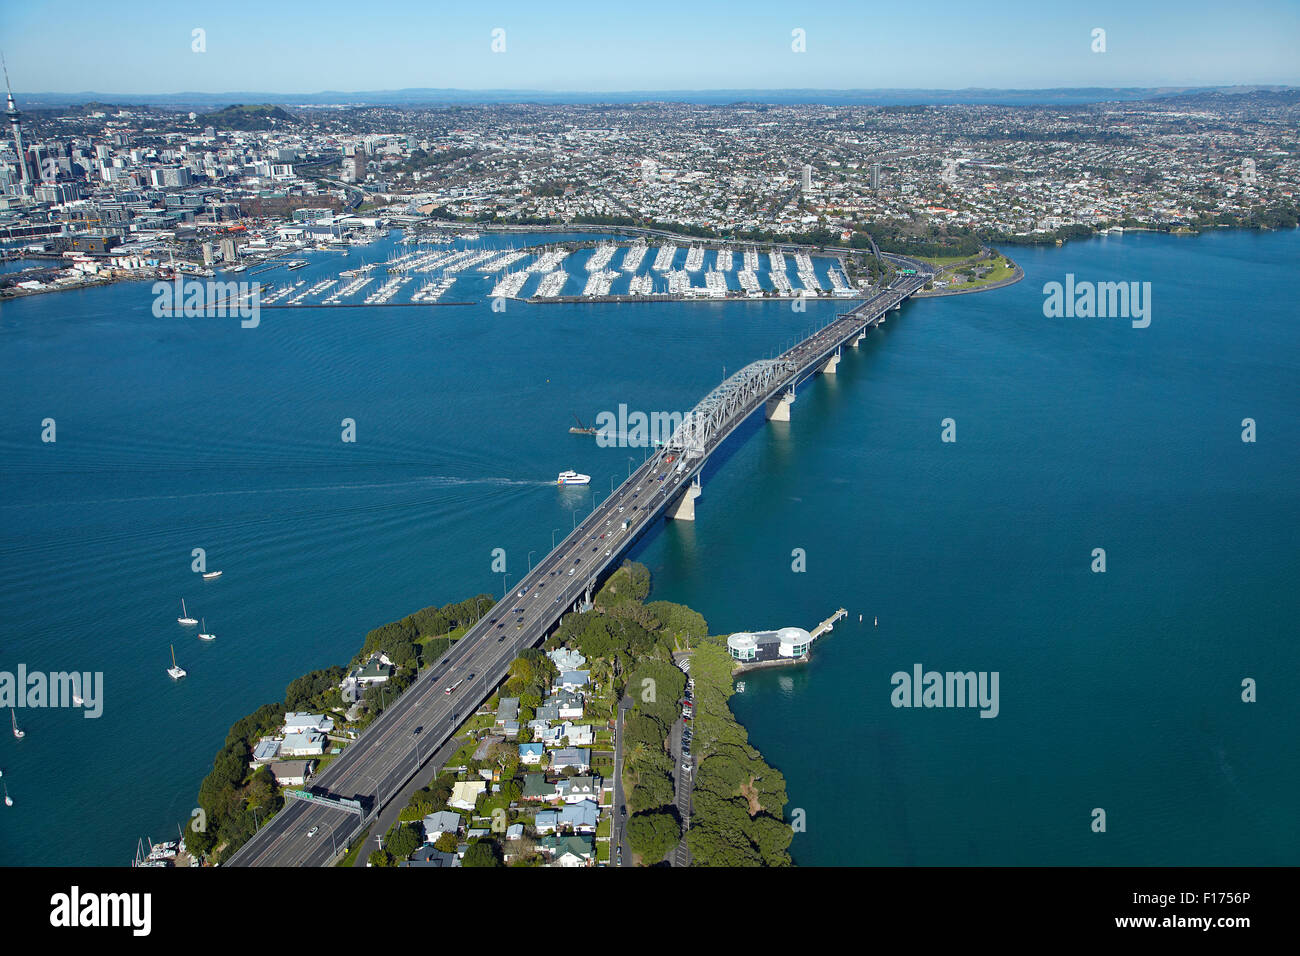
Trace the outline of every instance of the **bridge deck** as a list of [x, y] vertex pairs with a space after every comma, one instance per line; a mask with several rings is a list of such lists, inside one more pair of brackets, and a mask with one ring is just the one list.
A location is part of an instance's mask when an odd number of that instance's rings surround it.
[[[360, 801], [367, 809], [361, 826], [367, 825], [427, 760], [491, 694], [520, 650], [538, 643], [557, 626], [560, 617], [582, 601], [621, 559], [626, 549], [658, 519], [702, 469], [709, 455], [747, 418], [774, 396], [794, 387], [811, 375], [850, 338], [870, 328], [888, 311], [922, 286], [925, 276], [915, 276], [880, 291], [764, 366], [764, 374], [736, 385], [736, 374], [702, 403], [722, 391], [726, 401], [709, 409], [709, 421], [685, 424], [664, 447], [659, 448], [555, 548], [504, 598], [464, 635], [439, 662], [425, 672], [310, 783], [312, 791]], [[326, 865], [360, 829], [355, 815], [324, 804], [296, 799], [268, 822], [233, 856], [228, 865]]]

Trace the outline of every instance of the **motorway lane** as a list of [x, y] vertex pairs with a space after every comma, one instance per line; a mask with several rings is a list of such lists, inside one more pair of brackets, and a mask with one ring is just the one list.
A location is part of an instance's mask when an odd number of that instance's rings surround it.
[[[621, 553], [685, 487], [728, 434], [767, 400], [759, 397], [738, 413], [689, 467], [667, 460], [667, 450], [659, 449], [585, 519], [519, 583], [527, 592], [504, 597], [433, 667], [385, 709], [379, 718], [311, 783], [312, 790], [362, 800], [370, 816], [418, 770], [419, 757], [429, 758], [503, 678], [504, 666], [524, 647], [539, 643], [559, 616], [575, 603], [606, 567], [620, 560]], [[337, 809], [295, 801], [258, 832], [230, 861], [230, 865], [320, 865], [332, 855], [331, 834], [339, 845], [356, 828], [357, 816]], [[833, 322], [780, 356], [796, 363], [798, 370], [791, 382], [803, 380], [845, 335], [867, 321], [859, 315]], [[924, 279], [918, 276], [877, 292], [854, 311], [870, 311], [920, 287]], [[305, 835], [314, 826], [321, 828], [314, 838]], [[621, 531], [622, 520], [629, 519], [629, 530]], [[452, 695], [446, 688], [461, 681]]]

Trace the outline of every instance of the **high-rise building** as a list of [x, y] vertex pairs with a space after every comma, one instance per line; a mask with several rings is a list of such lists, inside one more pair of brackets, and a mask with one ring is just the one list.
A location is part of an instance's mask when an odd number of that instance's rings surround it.
[[813, 188], [812, 176], [813, 172], [813, 167], [809, 164], [804, 164], [802, 174], [802, 188], [804, 192], [811, 192]]
[[24, 195], [30, 191], [32, 180], [28, 164], [28, 158], [23, 143], [21, 131], [21, 113], [17, 109], [9, 82], [6, 63], [4, 70], [8, 96], [6, 114], [10, 123], [19, 165], [21, 188]]
[[881, 167], [879, 163], [873, 163], [871, 167], [870, 180], [872, 190], [878, 190], [880, 186], [880, 179]]

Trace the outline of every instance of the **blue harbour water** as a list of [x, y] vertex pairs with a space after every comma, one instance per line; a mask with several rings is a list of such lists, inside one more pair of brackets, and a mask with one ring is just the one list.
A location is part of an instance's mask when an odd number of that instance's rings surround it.
[[[661, 597], [697, 607], [716, 632], [816, 623], [840, 605], [851, 611], [801, 668], [748, 674], [732, 706], [809, 821], [791, 847], [798, 864], [1294, 864], [1300, 861], [1297, 652], [1300, 358], [1295, 291], [1300, 233], [1228, 233], [1189, 238], [1136, 234], [1013, 253], [1027, 280], [993, 293], [911, 302], [798, 396], [790, 424], [751, 421], [706, 468], [697, 522], [666, 525], [637, 546]], [[104, 671], [105, 715], [90, 721], [74, 710], [20, 710], [25, 739], [0, 734], [0, 768], [16, 806], [0, 809], [0, 864], [127, 864], [139, 837], [173, 837], [230, 725], [310, 669], [347, 661], [369, 629], [417, 609], [508, 585], [644, 454], [567, 433], [575, 413], [589, 423], [600, 410], [685, 411], [722, 378], [837, 314], [843, 303], [705, 303], [489, 306], [487, 281], [471, 269], [444, 298], [473, 307], [264, 309], [256, 330], [229, 319], [155, 319], [147, 282], [29, 297], [0, 308], [0, 669]], [[1042, 284], [1075, 278], [1151, 281], [1154, 307], [1149, 329], [1118, 319], [1044, 319]], [[1000, 716], [981, 720], [974, 710], [892, 708], [890, 674], [924, 668], [1000, 672]], [[312, 282], [400, 248], [391, 241], [254, 278]], [[219, 638], [209, 645], [175, 622], [182, 598]], [[556, 488], [552, 476], [568, 467], [594, 476], [589, 488]], [[204, 583], [189, 567], [196, 546], [224, 576]], [[190, 676], [176, 684], [165, 675], [171, 643]], [[490, 572], [495, 547], [508, 550], [509, 578]], [[1259, 703], [1240, 702], [1244, 677], [1258, 681]], [[957, 442], [940, 442], [940, 420], [956, 419]], [[1107, 573], [1089, 572], [1095, 547], [1106, 548]], [[1094, 807], [1107, 810], [1107, 833], [1090, 832]], [[1256, 444], [1239, 440], [1245, 417], [1259, 423]], [[39, 441], [44, 418], [57, 420], [57, 443]], [[357, 443], [341, 442], [342, 419], [356, 420]], [[806, 550], [807, 572], [792, 572], [792, 549]]]

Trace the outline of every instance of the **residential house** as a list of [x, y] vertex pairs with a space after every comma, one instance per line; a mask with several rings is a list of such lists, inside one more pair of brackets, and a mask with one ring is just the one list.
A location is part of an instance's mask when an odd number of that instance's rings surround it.
[[568, 738], [568, 745], [575, 747], [590, 747], [594, 742], [594, 733], [591, 725], [576, 725], [565, 722], [563, 736]]
[[423, 821], [425, 843], [433, 843], [444, 833], [458, 834], [464, 819], [458, 814], [449, 810], [444, 810], [428, 814]]
[[550, 698], [537, 707], [534, 713], [535, 720], [529, 723], [529, 727], [538, 722], [553, 722], [560, 719], [559, 706], [558, 702], [554, 698]]
[[551, 769], [555, 772], [563, 771], [566, 767], [573, 767], [580, 771], [590, 770], [590, 748], [567, 747], [562, 749], [553, 751], [551, 755]]
[[539, 835], [547, 835], [555, 832], [559, 825], [560, 811], [556, 810], [544, 810], [537, 813], [534, 820], [534, 828]]
[[593, 775], [586, 775], [560, 779], [556, 784], [556, 791], [561, 800], [567, 803], [576, 803], [586, 800], [591, 800], [599, 802], [601, 795], [601, 777]]
[[418, 849], [412, 856], [410, 860], [399, 863], [398, 867], [435, 867], [448, 868], [461, 866], [460, 858], [454, 853], [440, 851], [428, 844]]
[[283, 731], [286, 735], [304, 733], [312, 730], [327, 734], [334, 730], [334, 722], [332, 718], [321, 714], [312, 714], [304, 712], [288, 712], [285, 716]]
[[561, 741], [564, 736], [565, 724], [558, 724], [553, 726], [548, 725], [545, 729], [539, 730], [538, 739], [545, 747], [559, 747]]
[[295, 760], [278, 762], [267, 765], [279, 786], [301, 786], [305, 784], [315, 765], [313, 761], [305, 760]]
[[561, 673], [567, 671], [580, 669], [586, 662], [586, 658], [580, 652], [566, 648], [560, 648], [547, 653], [548, 657]]
[[390, 679], [393, 671], [393, 665], [382, 655], [371, 659], [361, 668], [353, 672], [352, 676], [359, 685], [364, 688], [374, 684], [384, 683]]
[[562, 672], [557, 680], [556, 687], [572, 692], [586, 686], [589, 682], [589, 672], [582, 670], [572, 670]]
[[548, 781], [543, 773], [530, 773], [524, 775], [524, 782], [520, 798], [525, 801], [536, 802], [557, 802], [560, 798], [555, 784]]
[[580, 719], [584, 712], [584, 700], [580, 694], [570, 691], [561, 691], [549, 698], [550, 703], [555, 703], [557, 719], [566, 720]]
[[594, 833], [598, 824], [600, 813], [599, 805], [594, 801], [587, 798], [575, 803], [567, 803], [558, 812], [558, 824], [561, 829], [569, 829], [577, 833]]
[[326, 745], [326, 735], [316, 731], [308, 731], [300, 733], [287, 734], [281, 743], [280, 750], [281, 755], [289, 757], [308, 756], [318, 756], [324, 753]]
[[275, 760], [279, 753], [281, 741], [270, 738], [262, 738], [254, 748], [252, 762], [253, 767]]
[[471, 781], [458, 781], [454, 784], [451, 798], [448, 802], [449, 806], [467, 811], [471, 811], [475, 808], [478, 798], [486, 790], [487, 784], [481, 780], [473, 780]]
[[519, 714], [519, 698], [512, 698], [501, 698], [498, 705], [495, 722], [498, 727], [502, 726], [508, 721], [517, 721]]
[[540, 743], [528, 743], [518, 745], [520, 763], [530, 766], [536, 765], [541, 763], [544, 757], [544, 746]]
[[591, 865], [595, 858], [595, 847], [593, 838], [589, 835], [562, 836], [552, 835], [541, 840], [541, 849], [551, 857], [553, 865], [563, 867], [578, 867]]

